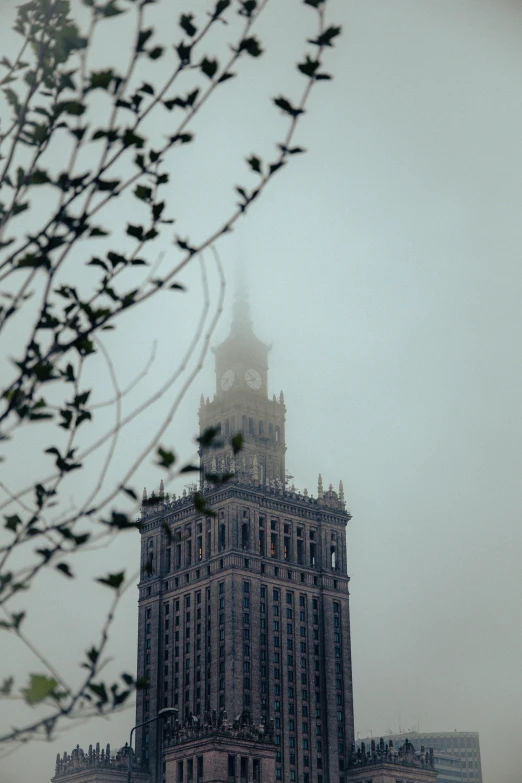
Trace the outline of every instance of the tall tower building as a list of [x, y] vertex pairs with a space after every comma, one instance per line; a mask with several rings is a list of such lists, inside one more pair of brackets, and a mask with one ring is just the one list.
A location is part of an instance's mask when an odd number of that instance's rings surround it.
[[[320, 476], [316, 497], [288, 486], [285, 464], [285, 398], [268, 393], [268, 347], [255, 336], [247, 303], [238, 300], [228, 338], [214, 349], [216, 386], [212, 399], [202, 397], [199, 415], [201, 433], [213, 426], [220, 434], [220, 443], [201, 449], [201, 482], [179, 498], [153, 494], [142, 506], [141, 576], [139, 591], [138, 675], [147, 677], [151, 687], [138, 693], [136, 723], [147, 721], [165, 707], [178, 708], [178, 721], [155, 721], [137, 732], [136, 753], [149, 768], [151, 783], [273, 783], [344, 783], [353, 740], [353, 716], [348, 583], [345, 534], [350, 515], [345, 508], [342, 486], [324, 490]], [[193, 498], [199, 491], [213, 514], [197, 510]], [[232, 474], [225, 483], [217, 484], [207, 480], [208, 475]], [[241, 432], [244, 446], [235, 455], [233, 437]]]

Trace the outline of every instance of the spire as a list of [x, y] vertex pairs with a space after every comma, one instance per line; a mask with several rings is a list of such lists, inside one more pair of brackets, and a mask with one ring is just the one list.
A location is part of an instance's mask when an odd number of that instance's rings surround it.
[[343, 503], [345, 502], [344, 495], [344, 489], [342, 479], [339, 483], [339, 500], [342, 504]]
[[322, 499], [324, 495], [323, 488], [322, 478], [321, 474], [319, 474], [318, 479], [318, 488], [317, 493], [318, 491], [318, 499]]
[[243, 264], [239, 267], [238, 279], [233, 308], [233, 317], [231, 329], [231, 333], [236, 334], [236, 333], [243, 334], [247, 332], [252, 332], [252, 321], [248, 293]]
[[164, 494], [164, 484], [163, 479], [160, 480], [159, 493], [159, 494], [161, 498]]
[[145, 501], [147, 500], [147, 492], [146, 488], [143, 489], [142, 500]]

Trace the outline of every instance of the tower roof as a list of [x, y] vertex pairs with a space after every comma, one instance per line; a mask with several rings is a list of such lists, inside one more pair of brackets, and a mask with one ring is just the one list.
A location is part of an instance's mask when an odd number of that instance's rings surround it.
[[254, 333], [250, 305], [245, 287], [240, 285], [236, 292], [232, 314], [232, 320], [229, 334], [224, 341], [212, 349], [214, 354], [229, 352], [243, 355], [248, 352], [254, 356], [264, 355], [265, 357], [271, 347], [260, 340]]

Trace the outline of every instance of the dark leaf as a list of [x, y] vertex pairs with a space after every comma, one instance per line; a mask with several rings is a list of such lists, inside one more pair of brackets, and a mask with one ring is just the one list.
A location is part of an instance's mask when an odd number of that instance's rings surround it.
[[44, 170], [37, 169], [29, 176], [28, 184], [35, 185], [44, 184], [50, 181], [48, 175]]
[[98, 179], [96, 183], [98, 190], [103, 191], [114, 191], [119, 185], [121, 181], [119, 180], [104, 180]]
[[90, 89], [96, 89], [98, 88], [107, 90], [111, 82], [113, 76], [113, 72], [110, 68], [109, 70], [105, 70], [91, 73]]
[[169, 286], [170, 289], [185, 291], [186, 289], [184, 286], [178, 283], [175, 283]]
[[74, 116], [79, 116], [83, 114], [86, 109], [85, 105], [77, 101], [67, 101], [60, 105], [67, 114]]
[[186, 34], [192, 37], [197, 33], [197, 29], [193, 23], [194, 14], [182, 14], [179, 21], [179, 24]]
[[251, 157], [247, 159], [247, 162], [251, 168], [251, 169], [257, 173], [261, 173], [261, 160], [257, 156], [253, 155]]
[[241, 7], [238, 14], [245, 16], [249, 18], [252, 17], [257, 5], [257, 0], [241, 0]]
[[196, 465], [188, 464], [181, 468], [179, 472], [180, 474], [184, 473], [195, 472], [199, 472], [200, 468]]
[[313, 78], [315, 73], [320, 65], [319, 60], [313, 60], [307, 55], [305, 62], [301, 63], [297, 65], [299, 71], [305, 75]]
[[193, 139], [193, 134], [189, 133], [181, 133], [171, 137], [169, 141], [172, 144], [179, 142], [183, 144], [191, 142]]
[[218, 83], [221, 83], [229, 79], [234, 78], [236, 74], [229, 72], [228, 72], [224, 74], [218, 79]]
[[153, 33], [153, 29], [151, 28], [139, 31], [138, 39], [136, 47], [137, 52], [143, 51], [144, 46]]
[[69, 565], [63, 562], [58, 564], [57, 563], [56, 568], [69, 578], [73, 578], [73, 574], [70, 569]]
[[138, 498], [137, 494], [132, 488], [128, 487], [122, 487], [121, 490], [130, 497], [134, 500], [137, 500]]
[[223, 12], [230, 6], [232, 0], [218, 0], [215, 7], [214, 11], [212, 15], [212, 19], [214, 20], [218, 19]]
[[182, 43], [175, 47], [182, 65], [186, 65], [190, 64], [191, 52], [191, 46]]
[[233, 450], [235, 456], [238, 453], [242, 450], [244, 442], [244, 437], [242, 433], [238, 433], [231, 438], [231, 443]]
[[163, 47], [159, 46], [158, 46], [148, 51], [148, 55], [151, 60], [155, 60], [159, 58], [160, 58], [164, 51]]
[[100, 706], [108, 702], [108, 698], [105, 686], [103, 683], [97, 684], [93, 683], [89, 683], [88, 686], [91, 691], [98, 697], [98, 703]]
[[157, 464], [162, 467], [166, 468], [168, 470], [173, 466], [176, 460], [175, 454], [171, 451], [166, 450], [161, 447], [158, 447], [157, 452], [158, 460]]
[[142, 240], [144, 232], [143, 226], [139, 226], [130, 224], [127, 225], [126, 233], [131, 236], [139, 240]]
[[94, 580], [109, 587], [116, 590], [121, 586], [124, 581], [125, 577], [125, 571], [113, 574], [109, 574], [105, 577], [98, 578]]
[[141, 185], [137, 185], [134, 191], [135, 196], [139, 199], [147, 201], [151, 198], [152, 194], [152, 189], [148, 187]]
[[197, 511], [208, 516], [216, 517], [216, 513], [211, 510], [202, 494], [198, 492], [195, 492], [193, 497], [194, 505]]
[[15, 514], [16, 515], [7, 516], [5, 517], [6, 521], [5, 528], [12, 531], [12, 532], [16, 533], [18, 526], [22, 524], [22, 521], [19, 516]]
[[309, 40], [308, 43], [322, 47], [329, 46], [333, 46], [332, 42], [334, 38], [340, 35], [342, 27], [338, 26], [331, 26], [328, 28], [314, 40]]
[[115, 0], [109, 0], [105, 5], [100, 8], [102, 15], [106, 18], [116, 16], [124, 13], [124, 10], [117, 7]]
[[282, 96], [275, 99], [274, 100], [275, 105], [279, 107], [283, 112], [287, 113], [293, 117], [296, 117], [304, 112], [302, 109], [298, 109], [292, 106], [288, 100]]
[[257, 57], [261, 55], [263, 51], [258, 40], [255, 36], [254, 36], [243, 39], [239, 45], [239, 52], [246, 51], [249, 55], [253, 57]]
[[299, 147], [290, 148], [284, 145], [280, 144], [281, 145], [278, 145], [282, 152], [293, 155], [293, 154], [297, 154], [306, 152], [306, 149]]
[[201, 70], [205, 75], [211, 79], [213, 78], [218, 69], [218, 64], [217, 60], [210, 60], [205, 57], [201, 62], [200, 65]]
[[217, 440], [217, 438], [220, 434], [220, 430], [216, 427], [209, 427], [204, 430], [201, 436], [196, 439], [200, 446], [202, 448], [219, 447], [222, 443], [221, 439]]
[[124, 133], [122, 138], [123, 146], [126, 148], [130, 146], [135, 146], [138, 148], [142, 148], [144, 143], [144, 138], [136, 134], [130, 129], [126, 129]]

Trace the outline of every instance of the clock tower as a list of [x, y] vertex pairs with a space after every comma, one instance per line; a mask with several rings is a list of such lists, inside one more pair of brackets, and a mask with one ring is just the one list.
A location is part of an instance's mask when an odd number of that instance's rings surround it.
[[[223, 445], [220, 449], [201, 450], [202, 473], [236, 473], [238, 477], [249, 478], [262, 485], [285, 486], [285, 408], [283, 395], [268, 397], [268, 355], [270, 347], [258, 339], [253, 331], [249, 307], [246, 299], [238, 298], [235, 303], [230, 333], [224, 342], [214, 348], [216, 377], [216, 391], [212, 400], [202, 398], [199, 413], [200, 431], [204, 432], [208, 427], [215, 427], [220, 431]], [[243, 446], [238, 456], [234, 457], [231, 439], [239, 432], [243, 437]]]

